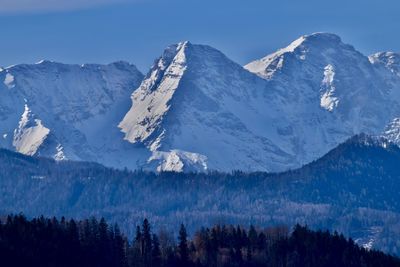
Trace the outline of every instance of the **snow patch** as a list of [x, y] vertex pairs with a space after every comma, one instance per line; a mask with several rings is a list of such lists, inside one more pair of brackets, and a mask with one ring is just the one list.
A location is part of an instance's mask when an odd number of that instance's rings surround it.
[[42, 144], [50, 132], [50, 130], [43, 125], [41, 119], [35, 119], [29, 108], [27, 104], [25, 104], [25, 108], [20, 120], [18, 128], [14, 130], [14, 134], [13, 145], [17, 151], [23, 154], [30, 155], [34, 155]]
[[156, 141], [153, 141], [149, 147], [150, 151], [152, 151], [153, 152], [158, 150], [161, 146], [161, 142], [165, 134], [165, 130], [163, 130], [161, 134], [154, 140]]
[[36, 61], [35, 65], [38, 65], [46, 63], [56, 63], [54, 61], [46, 60], [41, 60], [37, 62]]
[[394, 74], [398, 76], [400, 76], [400, 54], [392, 52], [380, 52], [369, 56], [369, 61], [373, 64], [378, 65], [382, 65], [387, 69]]
[[10, 73], [7, 73], [4, 80], [4, 84], [8, 87], [7, 88], [11, 89], [15, 87], [14, 80], [15, 82], [15, 80], [14, 76]]
[[383, 138], [384, 137], [393, 143], [400, 145], [400, 118], [395, 118], [386, 126], [382, 134]]
[[379, 235], [380, 235], [382, 231], [382, 227], [378, 226], [373, 226], [371, 227], [366, 229], [362, 229], [355, 235], [361, 235], [361, 237], [355, 239], [355, 243], [361, 246], [367, 250], [369, 250], [373, 249], [375, 242], [379, 239]]
[[154, 161], [160, 164], [157, 167], [157, 171], [161, 172], [162, 171], [173, 171], [177, 172], [188, 171], [207, 171], [207, 157], [203, 155], [197, 153], [193, 153], [179, 150], [172, 150], [169, 152], [157, 151], [153, 152], [153, 154], [150, 158], [148, 162], [150, 163]]
[[335, 72], [334, 67], [330, 64], [324, 68], [324, 77], [322, 83], [321, 90], [323, 93], [320, 100], [320, 106], [325, 109], [329, 111], [333, 111], [333, 109], [337, 107], [339, 103], [339, 99], [335, 96], [335, 92], [336, 88], [335, 89], [334, 82]]
[[55, 155], [54, 154], [54, 159], [57, 161], [67, 160], [67, 157], [65, 155], [63, 146], [60, 144], [58, 144], [56, 148], [56, 152], [57, 151]]
[[296, 48], [297, 48], [306, 40], [307, 36], [301, 36], [301, 37], [292, 42], [290, 45], [285, 48], [279, 50], [278, 53], [281, 52], [281, 53], [290, 52], [294, 52]]

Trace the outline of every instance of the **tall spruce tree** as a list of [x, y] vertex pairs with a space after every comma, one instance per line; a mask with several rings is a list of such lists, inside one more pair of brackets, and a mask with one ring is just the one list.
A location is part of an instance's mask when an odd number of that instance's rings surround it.
[[142, 255], [145, 267], [146, 266], [151, 266], [151, 254], [152, 250], [151, 231], [151, 227], [148, 220], [146, 219], [144, 219], [142, 227]]
[[151, 256], [152, 260], [151, 259], [152, 267], [160, 267], [161, 265], [161, 255], [160, 244], [157, 235], [153, 234], [152, 237], [152, 252]]
[[178, 249], [180, 260], [181, 267], [182, 266], [187, 266], [189, 260], [188, 245], [187, 236], [187, 232], [185, 227], [182, 223], [179, 231], [178, 242], [179, 240]]

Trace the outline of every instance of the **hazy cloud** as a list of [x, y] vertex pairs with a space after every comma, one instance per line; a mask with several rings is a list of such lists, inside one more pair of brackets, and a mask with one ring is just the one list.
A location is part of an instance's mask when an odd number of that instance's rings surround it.
[[61, 11], [88, 8], [96, 6], [118, 3], [125, 2], [133, 2], [136, 0], [0, 0], [0, 13], [11, 13], [40, 12]]

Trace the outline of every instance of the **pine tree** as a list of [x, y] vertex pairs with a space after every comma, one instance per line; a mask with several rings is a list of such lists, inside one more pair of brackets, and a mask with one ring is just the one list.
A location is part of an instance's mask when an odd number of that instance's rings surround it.
[[136, 232], [132, 245], [129, 249], [128, 262], [130, 267], [139, 267], [143, 266], [142, 257], [142, 234], [140, 226], [136, 226]]
[[140, 226], [137, 226], [136, 229], [136, 233], [134, 241], [134, 243], [138, 248], [140, 251], [141, 254], [141, 247], [142, 239], [142, 235]]
[[253, 225], [251, 225], [248, 233], [248, 237], [249, 245], [251, 249], [255, 249], [257, 247], [258, 243], [258, 235], [256, 230]]
[[98, 225], [98, 229], [99, 233], [98, 232], [99, 240], [99, 251], [100, 255], [103, 255], [104, 259], [100, 264], [102, 266], [110, 266], [112, 262], [110, 252], [110, 248], [109, 243], [110, 245], [110, 239], [108, 226], [104, 218], [101, 218], [101, 219]]
[[152, 261], [151, 259], [152, 265], [153, 267], [157, 267], [161, 266], [161, 255], [160, 244], [157, 235], [153, 234], [152, 239], [152, 256], [151, 254]]
[[142, 253], [143, 261], [145, 266], [151, 266], [151, 254], [152, 250], [151, 233], [151, 227], [147, 219], [144, 219], [142, 227]]
[[181, 224], [179, 232], [178, 240], [179, 242], [178, 247], [178, 251], [179, 253], [181, 266], [186, 266], [188, 262], [189, 257], [188, 252], [187, 234], [185, 226], [182, 224]]
[[119, 225], [115, 225], [114, 227], [113, 250], [114, 251], [113, 256], [114, 256], [113, 261], [114, 262], [112, 266], [119, 267], [126, 267], [126, 262], [125, 243], [126, 241], [122, 235], [118, 226]]
[[81, 256], [80, 253], [80, 249], [79, 249], [81, 245], [79, 238], [79, 232], [78, 227], [76, 223], [72, 218], [67, 224], [66, 233], [67, 238], [66, 239], [66, 246], [67, 256], [70, 261], [72, 266], [76, 264], [80, 260]]

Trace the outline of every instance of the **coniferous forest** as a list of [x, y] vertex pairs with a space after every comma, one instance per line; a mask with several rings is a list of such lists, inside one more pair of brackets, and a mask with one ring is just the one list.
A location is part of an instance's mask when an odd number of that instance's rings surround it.
[[121, 233], [117, 225], [108, 225], [104, 219], [91, 218], [80, 221], [40, 217], [29, 220], [22, 215], [10, 215], [0, 223], [0, 257], [2, 266], [82, 266], [149, 267], [170, 266], [187, 267], [194, 266], [220, 267], [302, 266], [332, 266], [336, 267], [345, 266], [364, 267], [369, 266], [380, 267], [400, 266], [399, 259], [377, 251], [369, 251], [356, 245], [351, 239], [347, 239], [336, 233], [313, 231], [304, 226], [296, 225], [292, 230], [285, 227], [275, 227], [263, 229], [258, 229], [251, 225], [248, 229], [239, 226], [225, 225], [217, 225], [211, 228], [201, 228], [196, 231], [192, 238], [189, 237], [183, 224], [176, 226], [179, 231], [177, 236], [162, 230], [155, 232], [146, 218], [141, 225], [136, 227], [136, 232], [134, 236], [128, 237]]
[[337, 231], [354, 240], [357, 244], [400, 256], [400, 204], [399, 200], [400, 150], [397, 146], [388, 144], [384, 147], [362, 135], [353, 138], [333, 150], [322, 158], [299, 169], [277, 174], [271, 173], [245, 173], [238, 171], [230, 173], [211, 172], [205, 173], [184, 173], [166, 172], [156, 173], [144, 171], [115, 170], [95, 163], [62, 161], [58, 162], [44, 158], [30, 157], [6, 150], [0, 148], [0, 216], [20, 212], [31, 218], [41, 215], [82, 219], [93, 217], [99, 218], [104, 217], [112, 224], [117, 223], [129, 238], [135, 235], [135, 226], [142, 223], [143, 218], [149, 218], [155, 231], [164, 228], [168, 231], [177, 231], [177, 225], [184, 223], [190, 235], [203, 226], [222, 224], [244, 225], [248, 228], [251, 224], [267, 226], [285, 225], [292, 226], [296, 224], [308, 225], [311, 230], [327, 229], [332, 232]]

